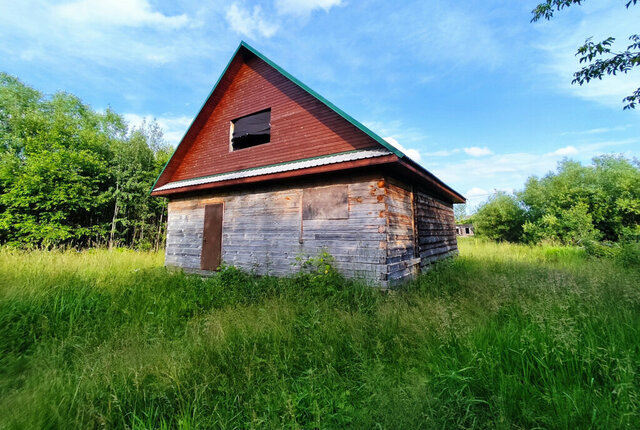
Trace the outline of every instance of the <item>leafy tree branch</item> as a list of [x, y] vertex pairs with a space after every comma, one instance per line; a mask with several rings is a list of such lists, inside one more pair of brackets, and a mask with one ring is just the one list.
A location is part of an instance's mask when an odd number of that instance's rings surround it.
[[[587, 38], [584, 44], [577, 49], [576, 56], [580, 56], [580, 64], [586, 64], [582, 69], [574, 73], [572, 84], [582, 85], [596, 79], [601, 80], [606, 75], [626, 74], [636, 67], [640, 66], [640, 35], [634, 33], [628, 37], [631, 42], [624, 51], [615, 52], [611, 49], [616, 38], [610, 37], [598, 43], [593, 42], [591, 38]], [[574, 5], [581, 5], [584, 0], [547, 0], [541, 3], [532, 11], [533, 17], [531, 21], [536, 22], [542, 19], [550, 20], [555, 12]], [[634, 109], [640, 101], [640, 87], [623, 99], [624, 109]], [[636, 4], [639, 0], [629, 0], [626, 4], [626, 8]]]

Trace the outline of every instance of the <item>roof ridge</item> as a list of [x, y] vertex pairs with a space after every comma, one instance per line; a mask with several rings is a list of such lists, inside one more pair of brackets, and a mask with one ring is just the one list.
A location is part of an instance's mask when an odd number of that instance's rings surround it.
[[247, 49], [259, 58], [275, 69], [284, 76], [324, 104], [332, 110], [380, 144], [400, 158], [405, 157], [405, 154], [399, 149], [394, 146], [367, 127], [338, 107], [330, 101], [315, 91], [258, 51], [246, 42], [242, 41], [239, 45]]

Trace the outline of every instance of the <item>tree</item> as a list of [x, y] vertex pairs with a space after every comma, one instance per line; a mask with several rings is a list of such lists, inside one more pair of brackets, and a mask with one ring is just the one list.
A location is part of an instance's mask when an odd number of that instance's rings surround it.
[[454, 207], [454, 216], [457, 223], [461, 223], [468, 218], [467, 211], [467, 205], [465, 204], [455, 204]]
[[502, 192], [498, 192], [489, 198], [487, 202], [483, 204], [473, 216], [472, 219], [477, 234], [488, 237], [493, 240], [504, 241], [517, 242], [521, 241], [526, 214], [518, 201], [515, 197]]
[[105, 203], [108, 199], [108, 176], [107, 161], [111, 136], [105, 132], [105, 123], [114, 119], [93, 111], [72, 95], [60, 93], [48, 99], [30, 89], [16, 79], [4, 77], [0, 91], [3, 108], [7, 105], [11, 111], [2, 118], [0, 141], [4, 143], [1, 151], [2, 191], [0, 198], [0, 235], [8, 241], [48, 246], [65, 243], [84, 244], [101, 231], [102, 226], [99, 222]]
[[158, 249], [162, 242], [166, 220], [166, 200], [149, 197], [149, 190], [171, 153], [156, 122], [129, 129], [121, 116], [109, 109], [103, 112], [97, 112], [73, 95], [62, 93], [46, 96], [9, 75], [0, 73], [0, 243], [10, 243], [21, 246], [92, 246], [106, 243]]
[[113, 247], [118, 236], [127, 243], [141, 245], [145, 240], [145, 233], [147, 233], [147, 245], [158, 247], [158, 238], [153, 238], [151, 229], [156, 222], [162, 223], [166, 206], [166, 200], [149, 197], [149, 191], [155, 179], [166, 162], [170, 149], [164, 141], [162, 132], [155, 121], [148, 124], [145, 120], [139, 127], [132, 129], [127, 139], [113, 144], [114, 155], [111, 166], [111, 171], [114, 177], [113, 200], [113, 214], [109, 237], [109, 248]]
[[577, 162], [566, 160], [560, 163], [556, 172], [552, 172], [541, 178], [533, 177], [529, 178], [524, 189], [518, 196], [527, 210], [529, 221], [524, 225], [525, 237], [530, 241], [548, 240], [571, 244], [580, 244], [596, 240], [621, 241], [633, 238], [639, 234], [640, 214], [640, 169], [628, 160], [620, 156], [609, 155], [594, 158], [592, 166], [584, 166]]
[[[572, 83], [582, 85], [594, 79], [601, 79], [606, 75], [615, 75], [619, 73], [627, 74], [632, 68], [640, 66], [640, 35], [634, 33], [628, 37], [631, 42], [624, 51], [613, 51], [613, 44], [616, 38], [610, 37], [597, 43], [588, 38], [583, 45], [578, 48], [576, 55], [580, 57], [580, 63], [586, 63], [585, 67], [575, 73]], [[535, 22], [543, 18], [549, 20], [553, 17], [554, 11], [559, 11], [572, 5], [580, 5], [585, 0], [547, 0], [539, 5], [532, 11], [533, 17], [531, 22]], [[624, 109], [633, 109], [640, 101], [640, 87], [631, 94], [623, 99]], [[626, 4], [627, 10], [631, 5], [635, 5], [639, 0], [628, 0]]]

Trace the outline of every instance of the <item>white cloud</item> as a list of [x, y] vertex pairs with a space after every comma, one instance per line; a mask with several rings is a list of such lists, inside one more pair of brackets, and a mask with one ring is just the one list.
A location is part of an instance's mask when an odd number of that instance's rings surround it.
[[341, 5], [342, 0], [276, 0], [275, 5], [279, 14], [288, 14], [300, 16], [308, 16], [313, 11], [317, 9], [322, 9], [327, 13], [332, 7]]
[[[105, 67], [105, 78], [119, 81], [136, 79], [133, 67], [165, 64], [196, 57], [205, 57], [209, 60], [222, 49], [194, 27], [193, 17], [197, 14], [193, 9], [172, 15], [158, 9], [151, 0], [81, 0], [61, 2], [53, 2], [45, 0], [26, 0], [7, 2], [0, 1], [0, 57], [19, 58], [44, 68], [52, 67], [53, 71], [81, 75], [83, 81], [95, 79], [95, 68]], [[208, 16], [223, 13], [211, 9]], [[217, 21], [211, 26], [221, 27]], [[117, 75], [125, 69], [126, 75]]]
[[[463, 189], [474, 190], [471, 196], [465, 194], [469, 199], [470, 207], [485, 200], [487, 196], [480, 198], [477, 188], [485, 190], [501, 190], [509, 192], [523, 187], [527, 178], [533, 175], [540, 176], [554, 170], [565, 155], [557, 153], [558, 151], [541, 154], [523, 152], [491, 155], [484, 158], [469, 158], [462, 160], [455, 160], [430, 167], [429, 159], [425, 161], [426, 167], [439, 178], [456, 189]], [[624, 139], [598, 142], [575, 146], [575, 159], [587, 163], [595, 156], [610, 152], [611, 148], [634, 144], [638, 144], [638, 139]], [[625, 153], [628, 157], [633, 154]]]
[[78, 1], [54, 6], [53, 10], [62, 19], [95, 25], [108, 25], [134, 27], [151, 26], [162, 28], [176, 29], [185, 26], [189, 20], [186, 14], [172, 16], [168, 16], [153, 10], [147, 0], [80, 0]]
[[605, 148], [609, 148], [613, 146], [621, 146], [636, 143], [638, 143], [638, 139], [630, 138], [631, 139], [612, 140], [602, 141], [584, 144], [579, 146], [578, 149], [581, 154], [586, 153], [592, 153], [591, 157], [592, 156], [599, 155], [603, 154], [601, 150]]
[[263, 16], [262, 8], [258, 5], [254, 6], [252, 12], [237, 5], [237, 3], [234, 3], [227, 9], [225, 17], [231, 28], [236, 32], [250, 38], [255, 38], [259, 36], [270, 38], [278, 31], [278, 24], [268, 22]]
[[575, 147], [570, 145], [562, 148], [557, 149], [557, 150], [550, 153], [550, 155], [552, 155], [565, 156], [578, 154], [579, 151]]
[[147, 124], [151, 122], [155, 119], [162, 131], [165, 141], [172, 146], [176, 146], [183, 137], [192, 121], [192, 117], [182, 116], [177, 116], [155, 117], [152, 115], [142, 115], [131, 113], [122, 115], [128, 123], [130, 128], [139, 127], [145, 120]]
[[490, 155], [492, 154], [492, 152], [489, 148], [485, 147], [474, 147], [476, 146], [472, 147], [464, 148], [464, 152], [469, 155], [475, 157]]
[[468, 190], [465, 194], [467, 198], [488, 196], [492, 193], [482, 188], [476, 187], [472, 187], [472, 188]]
[[422, 158], [420, 152], [416, 149], [410, 148], [406, 148], [398, 142], [396, 138], [390, 137], [382, 138], [393, 146], [397, 148], [410, 158], [415, 161], [419, 162]]

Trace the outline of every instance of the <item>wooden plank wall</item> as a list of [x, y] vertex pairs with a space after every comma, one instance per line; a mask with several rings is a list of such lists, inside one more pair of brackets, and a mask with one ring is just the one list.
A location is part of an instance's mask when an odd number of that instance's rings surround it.
[[415, 213], [418, 238], [417, 242], [418, 254], [420, 258], [420, 265], [422, 269], [434, 262], [453, 255], [457, 254], [457, 242], [455, 228], [455, 219], [452, 204], [441, 201], [431, 196], [423, 190], [417, 189], [414, 194]]
[[[170, 201], [167, 234], [166, 265], [199, 271], [205, 204], [224, 203], [222, 247], [223, 262], [260, 274], [287, 275], [299, 270], [295, 257], [307, 259], [327, 250], [335, 259], [335, 267], [347, 276], [366, 279], [382, 286], [392, 286], [418, 274], [421, 269], [436, 261], [458, 253], [452, 205], [436, 199], [423, 190], [414, 190], [409, 186], [390, 178], [361, 177], [323, 182], [322, 184], [303, 184], [297, 187], [287, 186], [253, 188], [247, 191], [220, 193], [208, 196], [174, 199]], [[316, 219], [302, 220], [301, 200], [305, 189], [328, 186], [347, 184], [349, 217], [345, 219]]]
[[170, 266], [181, 267], [187, 269], [199, 269], [202, 244], [204, 221], [204, 207], [188, 201], [170, 201], [168, 210], [166, 246], [165, 257], [165, 265]]
[[[333, 181], [322, 185], [310, 184], [293, 188], [284, 186], [255, 188], [250, 191], [219, 194], [209, 196], [174, 199], [169, 202], [166, 265], [199, 271], [205, 204], [224, 202], [225, 206], [223, 220], [222, 257], [224, 262], [259, 274], [285, 275], [297, 272], [296, 257], [308, 258], [316, 256], [325, 249], [334, 257], [336, 268], [349, 277], [363, 278], [381, 285], [386, 284], [387, 234], [384, 184], [380, 178], [367, 177]], [[337, 184], [348, 184], [349, 219], [313, 220], [302, 220], [301, 199], [304, 189]]]
[[419, 259], [416, 252], [415, 245], [413, 205], [413, 194], [410, 186], [386, 177], [386, 202], [388, 226], [387, 233], [387, 281], [390, 286], [400, 283], [404, 280], [415, 276], [419, 271]]

